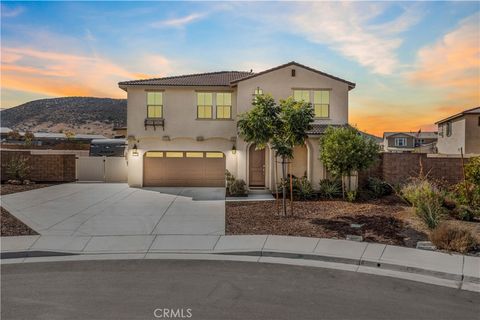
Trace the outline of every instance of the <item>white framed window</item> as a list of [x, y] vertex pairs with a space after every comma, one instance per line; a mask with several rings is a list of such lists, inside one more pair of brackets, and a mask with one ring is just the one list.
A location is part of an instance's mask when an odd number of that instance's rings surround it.
[[163, 118], [163, 92], [147, 92], [147, 118]]
[[232, 94], [229, 92], [222, 92], [220, 93], [216, 93], [216, 97], [215, 101], [216, 105], [216, 118], [219, 119], [231, 119], [232, 115], [231, 116], [232, 102]]
[[212, 119], [213, 117], [213, 93], [211, 92], [198, 92], [197, 95], [197, 118], [200, 119]]
[[295, 101], [300, 101], [311, 102], [314, 109], [315, 114], [315, 118], [321, 118], [325, 119], [330, 117], [330, 90], [305, 90], [293, 90], [293, 96]]
[[403, 137], [401, 138], [395, 138], [395, 146], [398, 147], [403, 147], [407, 146], [407, 139]]

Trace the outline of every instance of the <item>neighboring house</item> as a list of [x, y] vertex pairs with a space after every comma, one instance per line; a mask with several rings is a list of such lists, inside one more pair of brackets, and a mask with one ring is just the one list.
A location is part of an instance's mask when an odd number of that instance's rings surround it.
[[7, 127], [0, 127], [0, 140], [3, 141], [7, 139], [9, 133], [13, 130]]
[[127, 124], [129, 142], [128, 163], [128, 183], [132, 186], [225, 186], [224, 172], [226, 168], [238, 178], [245, 180], [250, 188], [264, 188], [273, 190], [275, 185], [275, 158], [271, 149], [257, 150], [254, 145], [245, 142], [237, 135], [237, 116], [251, 109], [253, 97], [259, 94], [271, 94], [277, 101], [292, 96], [296, 99], [311, 102], [315, 109], [316, 119], [305, 145], [296, 147], [291, 172], [297, 176], [307, 176], [317, 187], [319, 180], [326, 177], [326, 172], [318, 157], [318, 138], [329, 125], [339, 126], [348, 125], [348, 93], [356, 84], [294, 62], [285, 64], [259, 73], [232, 71], [226, 71], [151, 79], [120, 82], [119, 87], [128, 93]]
[[126, 139], [120, 139], [93, 139], [90, 143], [90, 150], [89, 155], [92, 156], [123, 157], [125, 155], [125, 151], [127, 143]]
[[398, 152], [396, 153], [409, 152], [432, 153], [435, 151], [435, 146], [437, 142], [437, 132], [384, 132], [383, 137], [383, 150], [386, 152]]
[[480, 154], [480, 107], [469, 109], [437, 122], [439, 135], [437, 146], [438, 153], [443, 154], [460, 154], [462, 149], [464, 154]]
[[[67, 136], [63, 133], [38, 132], [34, 132], [33, 145], [55, 145], [69, 140], [74, 141], [86, 143], [90, 143], [94, 139], [107, 139], [104, 135], [88, 134], [76, 134], [71, 137], [67, 138]], [[25, 132], [19, 132], [20, 138], [23, 140], [16, 141], [9, 139], [8, 134], [5, 141], [8, 143], [24, 143], [23, 138], [22, 138], [25, 134]]]
[[114, 139], [125, 138], [127, 137], [127, 127], [114, 127], [113, 130], [114, 132], [113, 137]]

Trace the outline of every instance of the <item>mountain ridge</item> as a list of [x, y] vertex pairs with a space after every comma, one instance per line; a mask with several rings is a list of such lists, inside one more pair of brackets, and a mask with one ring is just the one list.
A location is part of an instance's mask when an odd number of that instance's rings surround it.
[[126, 126], [127, 108], [127, 104], [126, 99], [120, 99], [89, 97], [67, 97], [40, 99], [27, 102], [18, 106], [1, 110], [1, 126], [21, 131], [29, 130], [35, 132], [58, 132], [69, 130], [76, 133], [89, 134], [102, 134], [106, 136], [112, 136], [114, 127], [121, 127]]

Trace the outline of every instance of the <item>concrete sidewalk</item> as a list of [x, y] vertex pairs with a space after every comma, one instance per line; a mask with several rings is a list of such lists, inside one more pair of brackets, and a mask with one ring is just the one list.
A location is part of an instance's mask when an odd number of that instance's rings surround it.
[[245, 258], [250, 261], [298, 264], [332, 263], [352, 271], [391, 275], [395, 272], [406, 273], [452, 281], [460, 287], [466, 285], [480, 290], [480, 257], [465, 256], [458, 254], [451, 254], [380, 244], [342, 240], [266, 235], [237, 235], [231, 236], [209, 235], [144, 235], [122, 236], [81, 236], [71, 237], [45, 235], [41, 236], [1, 237], [1, 248], [3, 254], [23, 252], [23, 258], [5, 259], [1, 263], [14, 263], [36, 261], [49, 261], [53, 257], [29, 257], [40, 251], [80, 254], [80, 256], [55, 257], [55, 259], [71, 260], [84, 259], [82, 256], [109, 254], [112, 258], [127, 254], [131, 258], [160, 258], [175, 254], [215, 255], [219, 259], [235, 256], [239, 259]]

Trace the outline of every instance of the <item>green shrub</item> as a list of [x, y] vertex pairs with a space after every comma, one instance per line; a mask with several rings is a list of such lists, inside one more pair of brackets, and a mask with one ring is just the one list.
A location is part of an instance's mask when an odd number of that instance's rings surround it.
[[300, 200], [307, 200], [311, 199], [315, 197], [315, 191], [314, 193], [313, 187], [311, 183], [307, 178], [308, 177], [304, 176], [301, 179], [295, 178], [293, 186], [293, 190], [296, 198]]
[[374, 177], [369, 177], [367, 183], [367, 189], [370, 193], [372, 197], [377, 198], [379, 198], [388, 195], [392, 193], [392, 188], [389, 184], [382, 180]]
[[22, 157], [17, 157], [13, 158], [7, 163], [6, 170], [7, 175], [14, 179], [22, 181], [26, 179], [28, 176], [30, 172], [30, 167], [28, 163], [28, 158]]
[[436, 228], [431, 232], [430, 239], [435, 246], [440, 249], [459, 252], [464, 253], [474, 250], [477, 245], [476, 241], [472, 234], [468, 230], [448, 225], [449, 224], [442, 223]]
[[472, 158], [471, 157], [469, 161], [465, 166], [465, 170], [466, 180], [474, 184], [478, 187], [480, 187], [480, 156]]
[[480, 208], [473, 208], [469, 206], [465, 205], [460, 205], [453, 210], [453, 217], [461, 220], [468, 221], [473, 221], [475, 218], [480, 216]]
[[226, 169], [225, 174], [225, 175], [227, 183], [227, 190], [229, 195], [232, 196], [241, 196], [246, 194], [247, 192], [246, 184], [244, 180], [240, 179], [236, 179], [234, 175], [232, 174], [227, 170]]
[[425, 224], [428, 228], [433, 229], [440, 223], [445, 213], [445, 209], [443, 205], [445, 197], [445, 193], [434, 184], [426, 179], [415, 179], [402, 187], [401, 192], [402, 196], [415, 207], [415, 211], [417, 215]]
[[470, 181], [466, 181], [457, 184], [452, 187], [450, 195], [455, 201], [459, 205], [467, 205], [476, 208], [480, 208], [480, 185], [478, 186]]
[[320, 196], [323, 198], [332, 199], [341, 196], [342, 192], [341, 186], [341, 182], [336, 180], [322, 179], [319, 184], [320, 190]]
[[357, 198], [357, 191], [351, 190], [349, 192], [348, 190], [346, 194], [347, 198], [347, 201], [350, 202], [354, 202]]

